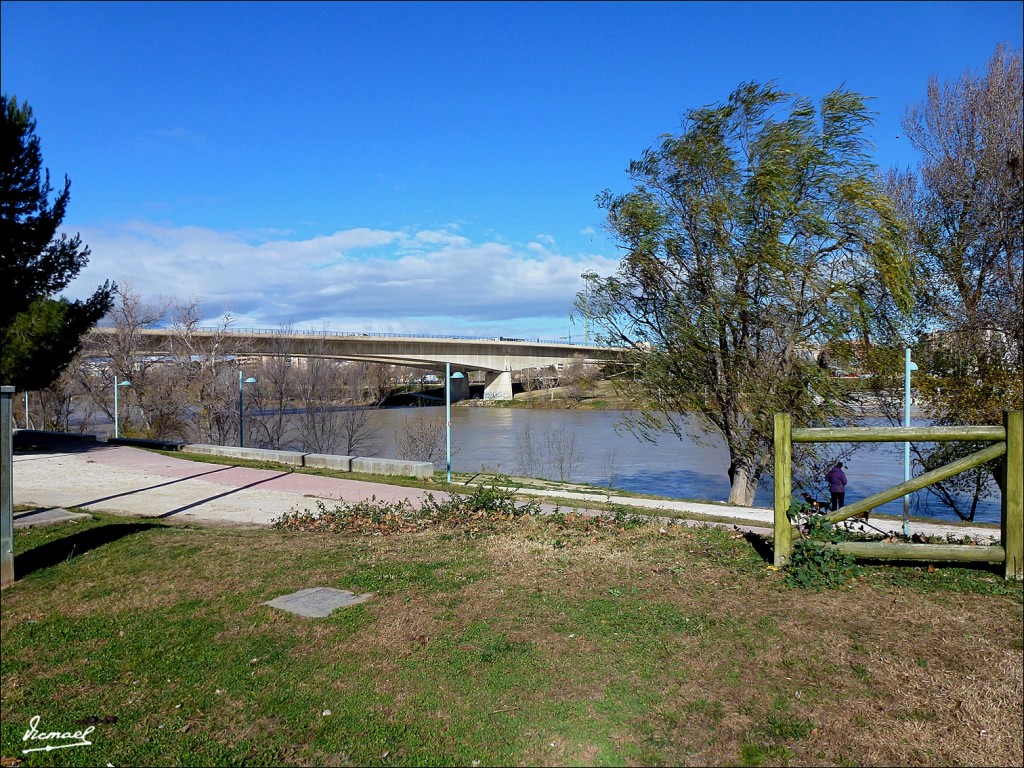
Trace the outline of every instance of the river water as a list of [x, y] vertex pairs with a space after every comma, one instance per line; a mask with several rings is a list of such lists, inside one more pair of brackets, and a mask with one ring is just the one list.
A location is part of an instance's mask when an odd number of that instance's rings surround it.
[[[719, 435], [707, 435], [703, 445], [665, 433], [656, 444], [644, 442], [618, 427], [624, 414], [618, 411], [556, 410], [479, 407], [452, 407], [453, 472], [496, 471], [560, 479], [557, 461], [544, 454], [576, 448], [580, 462], [565, 479], [679, 499], [725, 501], [728, 497], [728, 453]], [[838, 456], [839, 450], [853, 450], [842, 458], [849, 481], [845, 502], [851, 503], [903, 481], [903, 443], [865, 443], [822, 446], [825, 459]], [[443, 424], [444, 408], [386, 408], [372, 414], [377, 438], [376, 455], [395, 457], [395, 434], [401, 430], [402, 421], [423, 413]], [[925, 491], [912, 495], [910, 514], [952, 521], [959, 520], [954, 513]], [[1000, 515], [998, 490], [980, 504], [975, 520], [998, 523]], [[757, 490], [755, 505], [769, 507], [774, 503], [770, 476]], [[827, 485], [820, 478], [802, 489], [819, 499], [829, 499]], [[532, 443], [536, 457], [532, 472], [523, 473], [523, 448]], [[881, 506], [875, 511], [901, 517], [902, 499]], [[445, 460], [443, 455], [434, 465], [444, 468]]]

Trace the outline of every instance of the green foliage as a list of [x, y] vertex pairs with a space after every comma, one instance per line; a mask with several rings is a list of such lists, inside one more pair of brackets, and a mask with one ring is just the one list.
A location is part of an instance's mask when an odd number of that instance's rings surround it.
[[57, 235], [70, 198], [70, 182], [67, 178], [52, 203], [49, 171], [43, 171], [39, 139], [35, 134], [36, 124], [29, 105], [3, 95], [0, 99], [0, 271], [0, 377], [4, 383], [23, 389], [41, 389], [54, 381], [80, 347], [80, 337], [106, 313], [111, 306], [113, 286], [106, 282], [86, 301], [51, 300], [51, 296], [64, 288], [88, 262], [89, 250], [77, 236]]
[[[876, 184], [868, 153], [867, 131], [872, 121], [864, 96], [841, 90], [827, 95], [816, 110], [809, 100], [788, 95], [770, 84], [742, 84], [725, 103], [688, 112], [681, 135], [670, 135], [629, 165], [633, 191], [617, 196], [606, 190], [598, 199], [626, 255], [614, 276], [585, 275], [588, 289], [578, 296], [576, 310], [590, 320], [605, 343], [629, 348], [622, 365], [645, 395], [647, 402], [629, 426], [646, 438], [666, 429], [680, 435], [716, 429], [724, 438], [730, 453], [731, 503], [750, 503], [758, 480], [770, 461], [773, 412], [789, 412], [799, 424], [817, 424], [845, 416], [846, 393], [829, 372], [853, 353], [850, 341], [872, 335], [879, 307], [910, 308], [910, 275], [901, 222], [891, 201]], [[696, 425], [677, 414], [699, 414]]]
[[786, 566], [786, 584], [790, 587], [819, 591], [823, 588], [834, 589], [844, 586], [849, 578], [857, 575], [859, 570], [852, 555], [843, 553], [831, 546], [810, 541], [799, 541], [794, 546], [792, 555]]
[[449, 494], [440, 499], [430, 492], [419, 505], [407, 500], [389, 502], [373, 498], [360, 502], [344, 502], [329, 508], [321, 499], [316, 502], [316, 510], [297, 510], [285, 514], [273, 522], [276, 528], [286, 530], [361, 533], [409, 532], [440, 527], [459, 529], [471, 534], [487, 531], [498, 523], [541, 514], [540, 505], [535, 502], [520, 502], [516, 500], [514, 488], [507, 487], [507, 478], [495, 477], [489, 485], [475, 487], [471, 494]]
[[811, 515], [807, 519], [802, 528], [802, 532], [808, 539], [818, 541], [834, 542], [850, 538], [849, 534], [825, 517], [820, 515]]
[[47, 387], [57, 380], [61, 373], [80, 348], [83, 335], [102, 318], [106, 311], [107, 304], [103, 297], [95, 297], [85, 302], [71, 302], [63, 298], [57, 300], [46, 298], [37, 299], [15, 317], [7, 329], [2, 332], [2, 354], [0, 358], [0, 380], [10, 383], [22, 390], [39, 390]]

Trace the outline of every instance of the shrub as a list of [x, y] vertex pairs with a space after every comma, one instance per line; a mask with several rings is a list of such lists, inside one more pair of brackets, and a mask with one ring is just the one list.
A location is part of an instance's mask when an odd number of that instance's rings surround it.
[[794, 547], [793, 553], [786, 567], [786, 584], [791, 587], [809, 589], [819, 591], [823, 588], [834, 589], [844, 586], [848, 579], [856, 575], [859, 571], [853, 555], [843, 553], [830, 545], [801, 540]]

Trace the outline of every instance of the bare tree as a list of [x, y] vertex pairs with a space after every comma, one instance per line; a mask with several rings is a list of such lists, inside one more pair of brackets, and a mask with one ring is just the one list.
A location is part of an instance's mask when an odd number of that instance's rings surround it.
[[546, 453], [549, 464], [558, 476], [560, 481], [571, 481], [581, 468], [583, 461], [582, 451], [579, 446], [575, 433], [567, 431], [563, 428], [557, 428], [548, 432], [546, 436]]
[[196, 414], [190, 423], [190, 437], [196, 441], [226, 444], [236, 438], [238, 430], [237, 397], [237, 356], [245, 351], [238, 348], [237, 343], [231, 345], [231, 357], [228, 352], [227, 331], [234, 321], [233, 316], [226, 312], [210, 335], [199, 334], [201, 313], [198, 301], [189, 301], [172, 303], [171, 344], [170, 351], [178, 384], [187, 393], [189, 402]]
[[373, 418], [374, 408], [367, 406], [352, 405], [338, 413], [339, 449], [343, 454], [352, 456], [365, 455], [371, 455], [377, 450], [378, 442], [378, 437]]
[[320, 357], [309, 357], [299, 377], [298, 390], [299, 400], [302, 410], [298, 417], [297, 433], [304, 450], [319, 453], [334, 453], [341, 443], [342, 421], [338, 406], [342, 380], [337, 362]]
[[520, 380], [523, 387], [523, 391], [528, 393], [540, 389], [543, 385], [543, 379], [544, 369], [535, 367], [523, 369], [520, 373]]
[[445, 453], [445, 432], [443, 419], [431, 412], [439, 409], [419, 408], [414, 415], [403, 420], [401, 427], [396, 431], [395, 440], [398, 457], [405, 460], [431, 462], [438, 461]]
[[529, 422], [526, 420], [516, 437], [516, 472], [528, 477], [556, 477], [562, 481], [571, 481], [581, 468], [583, 463], [583, 454], [575, 434], [562, 428], [550, 429], [539, 439], [533, 435]]
[[560, 383], [567, 397], [578, 403], [588, 395], [592, 385], [592, 381], [584, 363], [583, 356], [576, 354], [569, 364], [565, 365], [560, 375]]
[[383, 402], [391, 390], [394, 382], [394, 372], [395, 366], [391, 365], [371, 363], [367, 364], [366, 375], [368, 397], [372, 401], [378, 403]]
[[256, 429], [257, 442], [272, 449], [280, 449], [289, 444], [291, 433], [288, 409], [293, 406], [298, 395], [298, 374], [291, 354], [291, 342], [285, 337], [293, 332], [292, 326], [283, 326], [271, 345], [270, 354], [262, 359], [256, 371], [257, 384], [251, 389], [252, 421]]
[[[1024, 94], [1024, 74], [1021, 52], [998, 47], [981, 74], [967, 72], [951, 83], [930, 79], [924, 100], [908, 109], [904, 122], [905, 134], [922, 158], [916, 172], [891, 172], [886, 179], [890, 195], [898, 201], [909, 223], [923, 288], [918, 291], [914, 317], [919, 341], [914, 356], [922, 371], [914, 379], [926, 411], [936, 424], [999, 424], [1004, 410], [1019, 410], [1024, 402], [1021, 380], [1024, 375], [1024, 219]], [[929, 488], [966, 521], [973, 519], [979, 499], [993, 490], [988, 480], [1002, 480], [995, 462]], [[913, 446], [922, 467], [931, 470], [974, 449], [963, 443]], [[902, 361], [879, 354], [874, 366], [874, 381], [881, 387], [894, 384], [882, 371], [902, 371]], [[960, 492], [971, 500], [965, 506]]]
[[79, 375], [78, 383], [89, 395], [93, 403], [113, 421], [114, 379], [131, 382], [131, 387], [121, 390], [126, 405], [136, 404], [124, 421], [124, 431], [151, 437], [164, 437], [163, 431], [168, 421], [168, 410], [178, 413], [182, 398], [172, 396], [161, 376], [155, 374], [165, 362], [157, 355], [143, 353], [142, 331], [159, 325], [166, 317], [167, 301], [145, 302], [129, 279], [120, 281], [116, 290], [113, 306], [99, 326], [103, 331], [92, 331], [87, 337], [83, 355], [79, 357], [80, 364], [88, 359], [103, 360], [104, 364], [90, 370], [90, 375]]
[[532, 434], [530, 420], [526, 419], [516, 436], [515, 445], [515, 471], [520, 475], [526, 477], [537, 477], [543, 472], [541, 451]]
[[78, 412], [77, 432], [85, 432], [91, 425], [92, 405], [87, 393], [81, 385], [81, 372], [83, 365], [82, 355], [80, 351], [62, 373], [50, 386], [36, 393], [42, 429], [64, 432], [75, 432], [73, 418]]

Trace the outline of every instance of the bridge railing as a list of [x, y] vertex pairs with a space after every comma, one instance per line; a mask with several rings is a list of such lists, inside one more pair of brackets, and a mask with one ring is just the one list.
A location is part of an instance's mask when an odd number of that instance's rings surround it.
[[287, 330], [277, 329], [230, 327], [226, 329], [222, 327], [196, 327], [194, 331], [206, 333], [249, 334], [260, 335], [299, 335], [315, 337], [345, 337], [349, 338], [368, 337], [376, 338], [429, 339], [489, 342], [494, 341], [577, 346], [586, 347], [597, 346], [585, 342], [573, 341], [567, 339], [553, 340], [537, 338], [464, 336], [459, 335], [379, 332], [353, 332], [328, 330], [294, 329]]

